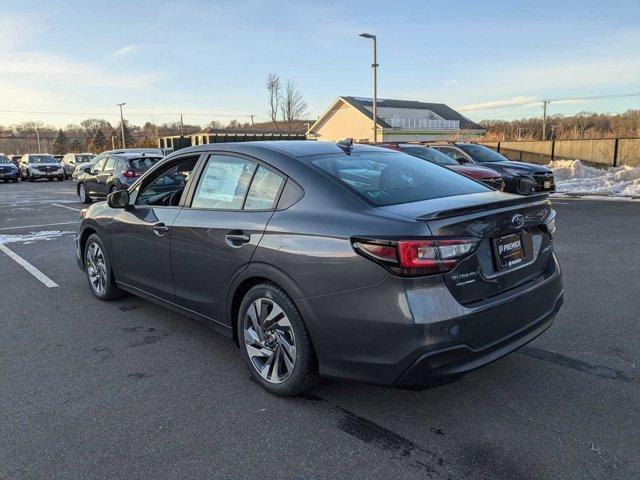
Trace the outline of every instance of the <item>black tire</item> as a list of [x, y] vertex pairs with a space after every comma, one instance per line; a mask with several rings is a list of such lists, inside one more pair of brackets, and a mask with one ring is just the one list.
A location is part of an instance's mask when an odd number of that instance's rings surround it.
[[[95, 297], [103, 301], [110, 301], [121, 297], [123, 293], [116, 285], [108, 253], [100, 237], [96, 234], [91, 234], [87, 240], [84, 249], [83, 256], [84, 268], [90, 288]], [[98, 246], [102, 254], [104, 261], [106, 276], [104, 283], [104, 287], [102, 291], [98, 290], [94, 285], [90, 277], [90, 261], [88, 256], [93, 244]]]
[[57, 177], [58, 181], [62, 182], [63, 181], [65, 180], [65, 176], [64, 175], [62, 176]]
[[19, 179], [17, 178], [16, 178], [12, 180], [14, 183], [18, 183]]
[[[91, 204], [92, 200], [87, 192], [83, 183], [79, 183], [77, 189], [78, 195], [82, 203], [87, 204]], [[81, 192], [84, 192], [84, 196], [83, 198], [83, 193]]]
[[[317, 360], [315, 355], [310, 337], [302, 318], [296, 306], [286, 293], [278, 286], [269, 282], [265, 282], [252, 287], [246, 294], [240, 305], [237, 322], [237, 331], [241, 354], [251, 375], [263, 388], [276, 395], [290, 397], [302, 394], [314, 385], [318, 378]], [[293, 370], [286, 379], [280, 383], [273, 383], [261, 376], [249, 357], [245, 343], [245, 333], [244, 329], [245, 319], [249, 308], [257, 299], [265, 299], [275, 302], [283, 311], [288, 318], [295, 338], [295, 360]]]
[[30, 172], [27, 171], [27, 179], [30, 183], [31, 182], [35, 181], [34, 175], [33, 177], [30, 173]]
[[48, 181], [52, 182], [54, 179], [53, 177], [48, 177]]

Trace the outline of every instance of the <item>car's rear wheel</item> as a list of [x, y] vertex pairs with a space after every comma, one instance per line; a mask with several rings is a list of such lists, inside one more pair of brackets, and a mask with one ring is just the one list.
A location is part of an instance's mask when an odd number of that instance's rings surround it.
[[295, 305], [282, 289], [271, 283], [262, 283], [250, 289], [245, 296], [240, 306], [238, 321], [238, 337], [242, 355], [253, 377], [259, 384], [272, 393], [283, 396], [293, 396], [298, 395], [309, 389], [317, 379], [317, 363], [309, 335], [302, 319]]
[[53, 177], [49, 177], [48, 180], [49, 181], [51, 182], [55, 179]]
[[84, 260], [85, 270], [90, 287], [94, 295], [99, 299], [105, 301], [111, 300], [121, 296], [121, 292], [116, 285], [111, 268], [109, 257], [102, 241], [97, 234], [91, 234], [87, 240], [84, 251]]
[[81, 182], [78, 186], [78, 195], [80, 199], [81, 202], [87, 204], [91, 203], [92, 200], [86, 191], [86, 186], [82, 183]]

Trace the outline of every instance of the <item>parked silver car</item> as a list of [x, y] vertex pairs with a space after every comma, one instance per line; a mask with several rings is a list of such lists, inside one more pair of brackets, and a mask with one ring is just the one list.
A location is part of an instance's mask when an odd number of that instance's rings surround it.
[[21, 157], [19, 166], [20, 174], [23, 180], [33, 181], [38, 179], [47, 178], [50, 182], [55, 178], [62, 182], [65, 178], [63, 166], [50, 154], [26, 154]]
[[92, 153], [67, 153], [62, 159], [61, 163], [64, 169], [66, 178], [70, 178], [75, 170], [77, 165], [89, 162], [96, 156]]
[[130, 148], [128, 149], [117, 149], [105, 151], [95, 156], [89, 161], [81, 164], [77, 164], [72, 174], [72, 179], [77, 181], [79, 175], [84, 172], [86, 168], [101, 160], [111, 154], [141, 153], [165, 156], [162, 150], [158, 148]]

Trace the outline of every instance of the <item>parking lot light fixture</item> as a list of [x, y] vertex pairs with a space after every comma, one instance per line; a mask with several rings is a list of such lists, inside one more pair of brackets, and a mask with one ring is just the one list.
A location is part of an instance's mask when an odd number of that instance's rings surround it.
[[372, 104], [373, 126], [373, 144], [377, 144], [377, 67], [379, 66], [377, 62], [377, 39], [376, 35], [371, 34], [367, 33], [363, 33], [358, 36], [365, 38], [373, 40], [372, 45], [373, 61], [372, 65], [373, 75], [373, 93]]

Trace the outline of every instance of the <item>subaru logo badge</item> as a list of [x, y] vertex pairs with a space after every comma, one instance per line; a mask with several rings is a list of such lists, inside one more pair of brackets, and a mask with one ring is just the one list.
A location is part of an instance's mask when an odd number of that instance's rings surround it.
[[519, 213], [518, 214], [514, 214], [511, 220], [512, 227], [519, 228], [523, 226], [525, 222], [525, 216]]

